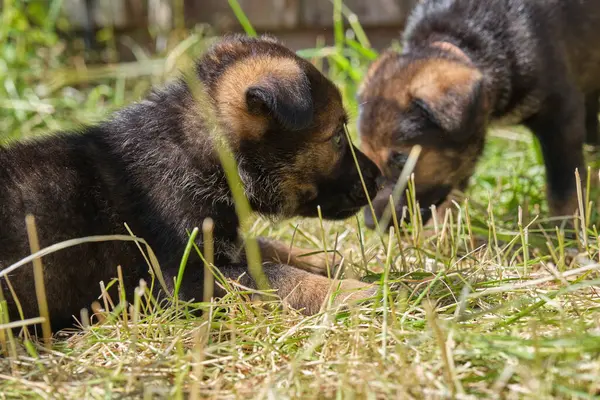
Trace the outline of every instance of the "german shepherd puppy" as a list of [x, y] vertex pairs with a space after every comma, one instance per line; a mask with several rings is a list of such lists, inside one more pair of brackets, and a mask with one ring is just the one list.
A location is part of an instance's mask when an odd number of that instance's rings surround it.
[[[241, 279], [242, 284], [254, 287], [238, 237], [239, 223], [232, 196], [217, 153], [210, 120], [214, 119], [236, 159], [246, 195], [254, 211], [270, 217], [317, 216], [317, 205], [326, 219], [344, 219], [356, 213], [367, 203], [367, 195], [375, 195], [379, 168], [358, 150], [354, 150], [367, 188], [365, 193], [345, 132], [347, 118], [338, 89], [313, 66], [270, 37], [252, 38], [233, 36], [216, 43], [197, 63], [195, 77], [205, 89], [207, 104], [201, 104], [184, 78], [150, 94], [145, 100], [121, 110], [104, 123], [75, 132], [61, 133], [0, 148], [0, 270], [29, 255], [24, 215], [30, 213], [36, 218], [41, 247], [69, 239], [95, 235], [126, 234], [125, 222], [137, 236], [146, 239], [155, 252], [168, 285], [173, 283], [189, 234], [209, 216], [214, 222], [215, 264], [226, 278]], [[115, 278], [117, 265], [123, 266], [125, 286], [132, 291], [142, 277], [148, 279], [148, 265], [133, 242], [104, 242], [79, 245], [43, 257], [44, 275], [53, 330], [73, 325], [72, 316], [97, 299], [99, 282]], [[318, 311], [334, 281], [306, 270], [323, 273], [322, 259], [302, 259], [300, 251], [275, 242], [261, 239], [265, 274], [278, 295], [292, 306], [310, 314]], [[32, 269], [28, 265], [8, 275], [26, 317], [38, 316]], [[180, 293], [184, 299], [202, 299], [203, 269], [200, 258], [191, 256]], [[373, 287], [355, 280], [342, 280], [340, 290], [367, 289], [345, 295], [353, 300], [373, 295]], [[17, 318], [16, 305], [3, 278], [2, 287], [13, 319]]]
[[[489, 123], [504, 124], [522, 123], [534, 133], [541, 143], [547, 175], [547, 193], [551, 212], [555, 215], [572, 215], [577, 205], [575, 168], [584, 176], [583, 143], [599, 144], [598, 115], [600, 87], [600, 2], [595, 0], [424, 0], [417, 5], [409, 18], [404, 35], [402, 52], [386, 51], [370, 68], [360, 91], [359, 129], [364, 152], [379, 165], [387, 179], [387, 184], [374, 201], [376, 217], [380, 218], [389, 201], [389, 196], [413, 145], [420, 144], [423, 149], [415, 170], [416, 195], [424, 221], [430, 217], [429, 206], [441, 204], [453, 188], [464, 190], [483, 149]], [[365, 210], [367, 225], [372, 227], [374, 223], [370, 210]], [[405, 199], [396, 200], [398, 214], [406, 203]]]

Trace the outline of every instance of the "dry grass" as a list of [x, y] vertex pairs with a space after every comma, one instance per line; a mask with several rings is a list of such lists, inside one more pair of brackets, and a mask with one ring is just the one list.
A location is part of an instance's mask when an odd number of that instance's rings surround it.
[[[323, 224], [326, 241], [337, 244], [347, 267], [359, 270], [367, 263], [372, 280], [378, 279], [386, 296], [349, 311], [328, 310], [309, 319], [275, 302], [250, 302], [248, 290], [235, 286], [225, 298], [208, 303], [186, 304], [152, 300], [144, 285], [137, 289], [137, 299], [127, 312], [115, 299], [100, 299], [116, 306], [115, 312], [100, 316], [103, 321], [70, 335], [57, 335], [51, 351], [46, 351], [40, 343], [15, 341], [9, 344], [18, 354], [1, 360], [2, 397], [19, 397], [25, 394], [68, 398], [145, 397], [185, 397], [193, 388], [197, 398], [288, 398], [379, 397], [474, 398], [502, 396], [506, 398], [594, 397], [596, 390], [600, 346], [596, 286], [600, 283], [597, 244], [590, 244], [588, 250], [568, 255], [570, 247], [551, 246], [552, 251], [529, 248], [529, 262], [524, 264], [521, 233], [498, 248], [484, 244], [472, 250], [464, 219], [439, 228], [439, 233], [402, 228], [402, 256], [395, 236], [386, 238], [390, 252], [385, 252], [379, 236], [361, 229], [355, 221]], [[285, 224], [278, 227], [258, 219], [253, 231], [285, 238], [295, 230], [296, 242], [320, 248], [321, 222], [302, 221], [300, 227]], [[204, 309], [205, 317], [192, 316], [193, 309]], [[565, 254], [564, 259], [553, 260], [552, 254]]]

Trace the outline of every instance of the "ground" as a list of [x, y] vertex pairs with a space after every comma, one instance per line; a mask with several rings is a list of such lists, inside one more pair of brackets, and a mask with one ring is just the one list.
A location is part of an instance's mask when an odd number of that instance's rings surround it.
[[[308, 318], [277, 303], [249, 302], [245, 288], [236, 288], [224, 298], [210, 303], [190, 304], [151, 301], [142, 289], [132, 308], [124, 310], [117, 299], [100, 298], [117, 306], [102, 324], [87, 327], [73, 335], [57, 335], [50, 350], [41, 342], [11, 335], [9, 330], [1, 330], [0, 343], [6, 356], [0, 359], [0, 398], [45, 397], [70, 398], [294, 398], [596, 398], [600, 393], [600, 322], [596, 287], [600, 284], [599, 243], [595, 196], [574, 230], [549, 228], [544, 192], [544, 171], [536, 144], [529, 133], [518, 127], [491, 131], [483, 159], [455, 216], [428, 227], [403, 225], [398, 233], [381, 235], [364, 228], [361, 217], [334, 223], [312, 220], [294, 220], [277, 223], [256, 219], [251, 233], [272, 236], [317, 250], [337, 248], [343, 257], [347, 272], [381, 284], [383, 296], [358, 308], [340, 312], [325, 307], [321, 314]], [[134, 62], [106, 65], [86, 64], [77, 46], [68, 47], [54, 33], [29, 27], [31, 34], [21, 36], [11, 28], [25, 22], [8, 6], [0, 32], [0, 37], [8, 38], [0, 62], [0, 139], [7, 141], [101, 120], [112, 110], [139, 99], [152, 84], [158, 84], [189, 65], [190, 56], [197, 55], [213, 39], [202, 29], [174, 33], [168, 52]], [[298, 53], [320, 65], [327, 59], [331, 66], [327, 73], [342, 89], [355, 129], [356, 105], [353, 95], [368, 62], [377, 55], [355, 27], [356, 37], [339, 35], [335, 46], [303, 50]], [[206, 309], [205, 317], [193, 317], [191, 309]]]

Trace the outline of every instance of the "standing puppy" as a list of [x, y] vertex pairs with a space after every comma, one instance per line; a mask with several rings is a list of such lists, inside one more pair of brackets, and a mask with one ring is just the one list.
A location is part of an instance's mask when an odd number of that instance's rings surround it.
[[[141, 102], [116, 113], [109, 121], [79, 132], [61, 133], [0, 149], [0, 270], [29, 255], [24, 219], [27, 212], [35, 215], [42, 247], [76, 237], [126, 233], [124, 223], [153, 247], [168, 284], [172, 284], [188, 238], [187, 232], [201, 225], [207, 216], [214, 220], [215, 264], [226, 277], [236, 279], [242, 276], [242, 284], [254, 287], [238, 238], [239, 223], [230, 190], [214, 145], [214, 122], [233, 152], [252, 210], [272, 217], [317, 216], [317, 205], [326, 219], [343, 219], [356, 213], [368, 202], [345, 133], [347, 119], [338, 89], [313, 66], [273, 39], [235, 36], [219, 42], [198, 61], [195, 76], [206, 90], [207, 104], [198, 101], [183, 79], [154, 92]], [[123, 267], [125, 286], [131, 290], [148, 274], [148, 266], [133, 242], [107, 242], [84, 244], [44, 256], [45, 280], [53, 329], [72, 325], [72, 317], [97, 298], [99, 281], [114, 278], [118, 264]], [[276, 293], [293, 306], [310, 314], [318, 311], [333, 281], [305, 271], [325, 268], [300, 257], [300, 250], [262, 239], [265, 273]], [[31, 266], [22, 267], [8, 275], [26, 317], [38, 316]], [[192, 253], [180, 292], [185, 299], [202, 298], [202, 261]], [[355, 149], [369, 195], [376, 195], [377, 166]], [[10, 316], [17, 319], [16, 304], [3, 278], [2, 289], [8, 300]], [[354, 280], [343, 280], [340, 289], [373, 288]], [[355, 300], [372, 295], [372, 289], [349, 295]], [[297, 268], [277, 262], [294, 263]]]
[[[380, 218], [389, 201], [389, 196], [413, 145], [420, 144], [423, 149], [415, 170], [416, 195], [425, 222], [430, 216], [429, 207], [443, 202], [453, 188], [464, 189], [482, 152], [489, 123], [525, 124], [540, 140], [546, 166], [548, 200], [553, 215], [570, 215], [576, 210], [575, 168], [584, 174], [583, 142], [598, 144], [598, 113], [600, 86], [600, 0], [424, 0], [416, 7], [407, 24], [402, 54], [387, 50], [371, 67], [360, 91], [360, 132], [365, 151], [383, 170], [388, 182], [374, 201], [376, 217]], [[366, 223], [372, 227], [374, 223], [370, 210], [365, 210]], [[407, 201], [401, 198], [397, 205], [398, 214]]]

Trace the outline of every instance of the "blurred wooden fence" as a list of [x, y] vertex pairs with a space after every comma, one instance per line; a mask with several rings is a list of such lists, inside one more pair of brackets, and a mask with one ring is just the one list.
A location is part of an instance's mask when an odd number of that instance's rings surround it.
[[[72, 24], [78, 27], [85, 27], [89, 20], [97, 28], [113, 25], [118, 32], [131, 32], [149, 27], [166, 31], [179, 24], [190, 26], [199, 23], [208, 23], [220, 33], [242, 30], [232, 11], [227, 0], [64, 0], [65, 10]], [[333, 22], [333, 6], [331, 0], [238, 0], [257, 32], [269, 32], [283, 38], [290, 47], [299, 48], [313, 45], [317, 37], [321, 36], [327, 40], [331, 38]], [[345, 0], [344, 5], [355, 14], [376, 47], [386, 46], [392, 38], [399, 38], [405, 20], [412, 8], [419, 0]]]

